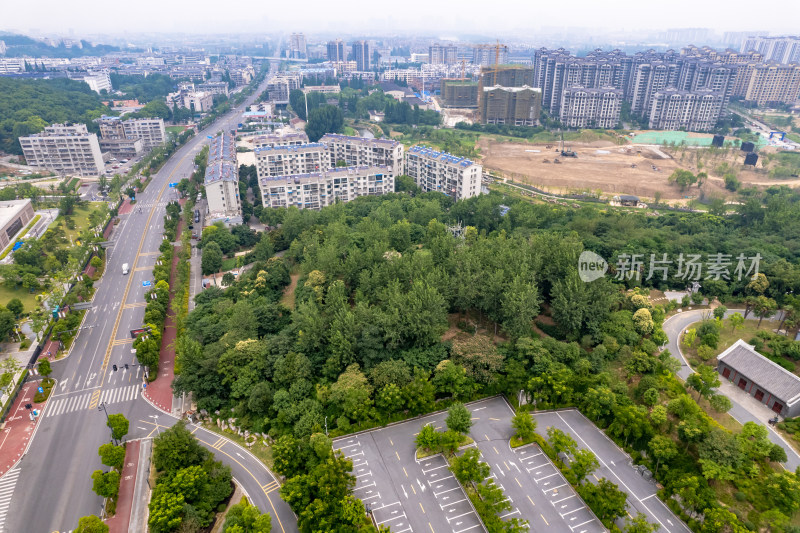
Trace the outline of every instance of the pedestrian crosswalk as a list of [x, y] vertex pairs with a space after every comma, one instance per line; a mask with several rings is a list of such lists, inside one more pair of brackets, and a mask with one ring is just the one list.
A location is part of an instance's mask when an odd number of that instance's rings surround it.
[[0, 480], [0, 532], [5, 532], [5, 522], [17, 480], [20, 474], [20, 469], [17, 467], [8, 471]]
[[[53, 417], [80, 410], [89, 408], [92, 398], [97, 394], [94, 392], [87, 392], [82, 394], [77, 394], [61, 398], [53, 399], [47, 409], [45, 417]], [[139, 394], [140, 384], [136, 384], [103, 390], [100, 395], [99, 403], [103, 403], [110, 404], [131, 401], [137, 399]]]

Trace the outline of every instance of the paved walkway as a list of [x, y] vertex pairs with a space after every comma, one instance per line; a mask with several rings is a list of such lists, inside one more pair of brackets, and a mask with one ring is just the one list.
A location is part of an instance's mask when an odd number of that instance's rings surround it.
[[127, 442], [125, 462], [121, 474], [119, 494], [115, 516], [110, 518], [105, 521], [109, 528], [109, 533], [127, 533], [129, 530], [129, 524], [131, 517], [131, 512], [134, 501], [134, 495], [139, 457], [140, 441]]
[[19, 460], [25, 452], [41, 416], [34, 421], [30, 420], [29, 411], [25, 407], [26, 403], [31, 403], [34, 409], [40, 413], [44, 404], [33, 403], [33, 398], [39, 386], [39, 382], [29, 382], [23, 386], [7, 416], [5, 426], [0, 435], [0, 477], [9, 471]]
[[[157, 407], [171, 414], [173, 403], [173, 395], [172, 384], [174, 377], [175, 343], [177, 337], [175, 304], [174, 299], [174, 289], [177, 277], [176, 271], [179, 258], [179, 248], [175, 248], [174, 252], [170, 277], [170, 303], [167, 313], [160, 351], [160, 357], [156, 379], [147, 385], [143, 395]], [[176, 240], [180, 240], [182, 221], [178, 224]]]
[[126, 198], [123, 203], [120, 207], [118, 211], [119, 216], [120, 215], [128, 214], [133, 211], [133, 206], [131, 203], [129, 198]]

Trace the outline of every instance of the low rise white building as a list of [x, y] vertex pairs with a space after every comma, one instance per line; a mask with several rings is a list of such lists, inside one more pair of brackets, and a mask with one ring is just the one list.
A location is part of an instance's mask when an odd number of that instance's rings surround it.
[[86, 176], [98, 176], [104, 172], [105, 168], [97, 136], [93, 133], [89, 133], [85, 124], [54, 124], [45, 128], [43, 132], [29, 136], [18, 138], [28, 165], [51, 171], [58, 174]]
[[387, 139], [379, 139], [349, 136], [334, 134], [326, 134], [319, 141], [326, 146], [329, 153], [331, 166], [337, 166], [343, 162], [345, 166], [388, 166], [392, 168], [395, 176], [403, 173], [404, 153], [404, 146], [398, 141]]
[[341, 167], [318, 172], [293, 175], [258, 178], [264, 207], [296, 207], [302, 209], [320, 209], [338, 202], [349, 202], [361, 196], [386, 194], [394, 191], [394, 176], [391, 167]]
[[439, 152], [424, 146], [414, 146], [406, 152], [405, 161], [405, 173], [414, 179], [417, 185], [425, 191], [431, 191], [442, 192], [457, 201], [479, 195], [481, 191], [482, 166], [466, 158], [459, 157], [443, 152]]
[[223, 133], [212, 140], [209, 146], [209, 153], [204, 182], [208, 204], [208, 215], [206, 219], [207, 226], [217, 221], [222, 221], [227, 225], [242, 224], [242, 215], [241, 202], [239, 194], [237, 158], [234, 138], [228, 134]]
[[331, 168], [330, 155], [325, 144], [321, 143], [309, 143], [311, 144], [271, 146], [255, 149], [256, 165], [258, 178], [281, 176], [296, 174], [304, 174], [323, 171]]

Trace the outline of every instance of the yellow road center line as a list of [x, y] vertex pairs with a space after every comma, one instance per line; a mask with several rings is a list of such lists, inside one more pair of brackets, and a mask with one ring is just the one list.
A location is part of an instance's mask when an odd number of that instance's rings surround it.
[[419, 504], [419, 505], [423, 513], [424, 515], [425, 513], [425, 511], [423, 506], [422, 505], [420, 501]]
[[540, 515], [542, 519], [545, 523], [548, 527], [549, 525], [549, 524], [543, 515], [540, 512]]
[[535, 504], [532, 500], [530, 496], [528, 495], [527, 497], [530, 503], [534, 506], [535, 506]]

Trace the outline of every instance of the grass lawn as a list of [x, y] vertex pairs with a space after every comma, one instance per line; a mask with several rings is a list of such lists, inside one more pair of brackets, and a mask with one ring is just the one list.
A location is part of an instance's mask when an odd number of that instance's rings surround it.
[[26, 289], [22, 287], [15, 289], [10, 289], [3, 284], [0, 284], [0, 305], [6, 305], [12, 298], [18, 298], [23, 304], [25, 313], [31, 312], [32, 310], [36, 308], [37, 304], [35, 299], [36, 293], [31, 293]]
[[60, 214], [54, 223], [56, 226], [60, 221], [63, 225], [63, 228], [67, 238], [72, 240], [84, 230], [90, 226], [89, 219], [89, 215], [92, 211], [105, 204], [105, 202], [89, 202], [84, 205], [78, 206], [75, 207], [71, 216], [75, 224], [75, 229], [69, 229], [64, 222], [64, 217]]
[[166, 125], [165, 130], [169, 133], [179, 134], [183, 132], [185, 128], [184, 126], [167, 126]]
[[236, 266], [237, 260], [234, 256], [233, 258], [227, 258], [223, 259], [221, 270], [222, 272], [226, 272], [232, 270], [237, 267]]
[[[763, 321], [760, 329], [757, 328], [758, 320], [745, 320], [742, 327], [734, 331], [730, 323], [729, 319], [723, 320], [723, 327], [720, 333], [720, 341], [717, 348], [714, 352], [714, 356], [718, 355], [728, 348], [739, 339], [743, 339], [748, 342], [760, 331], [769, 330], [769, 321]], [[693, 367], [704, 362], [697, 355], [697, 348], [700, 344], [699, 339], [695, 341], [695, 345], [688, 349], [683, 343], [683, 334], [681, 337], [681, 349]], [[700, 321], [687, 327], [686, 329], [696, 328], [700, 326]]]
[[349, 126], [344, 126], [344, 135], [353, 136], [354, 136], [358, 135], [358, 131], [353, 128]]

